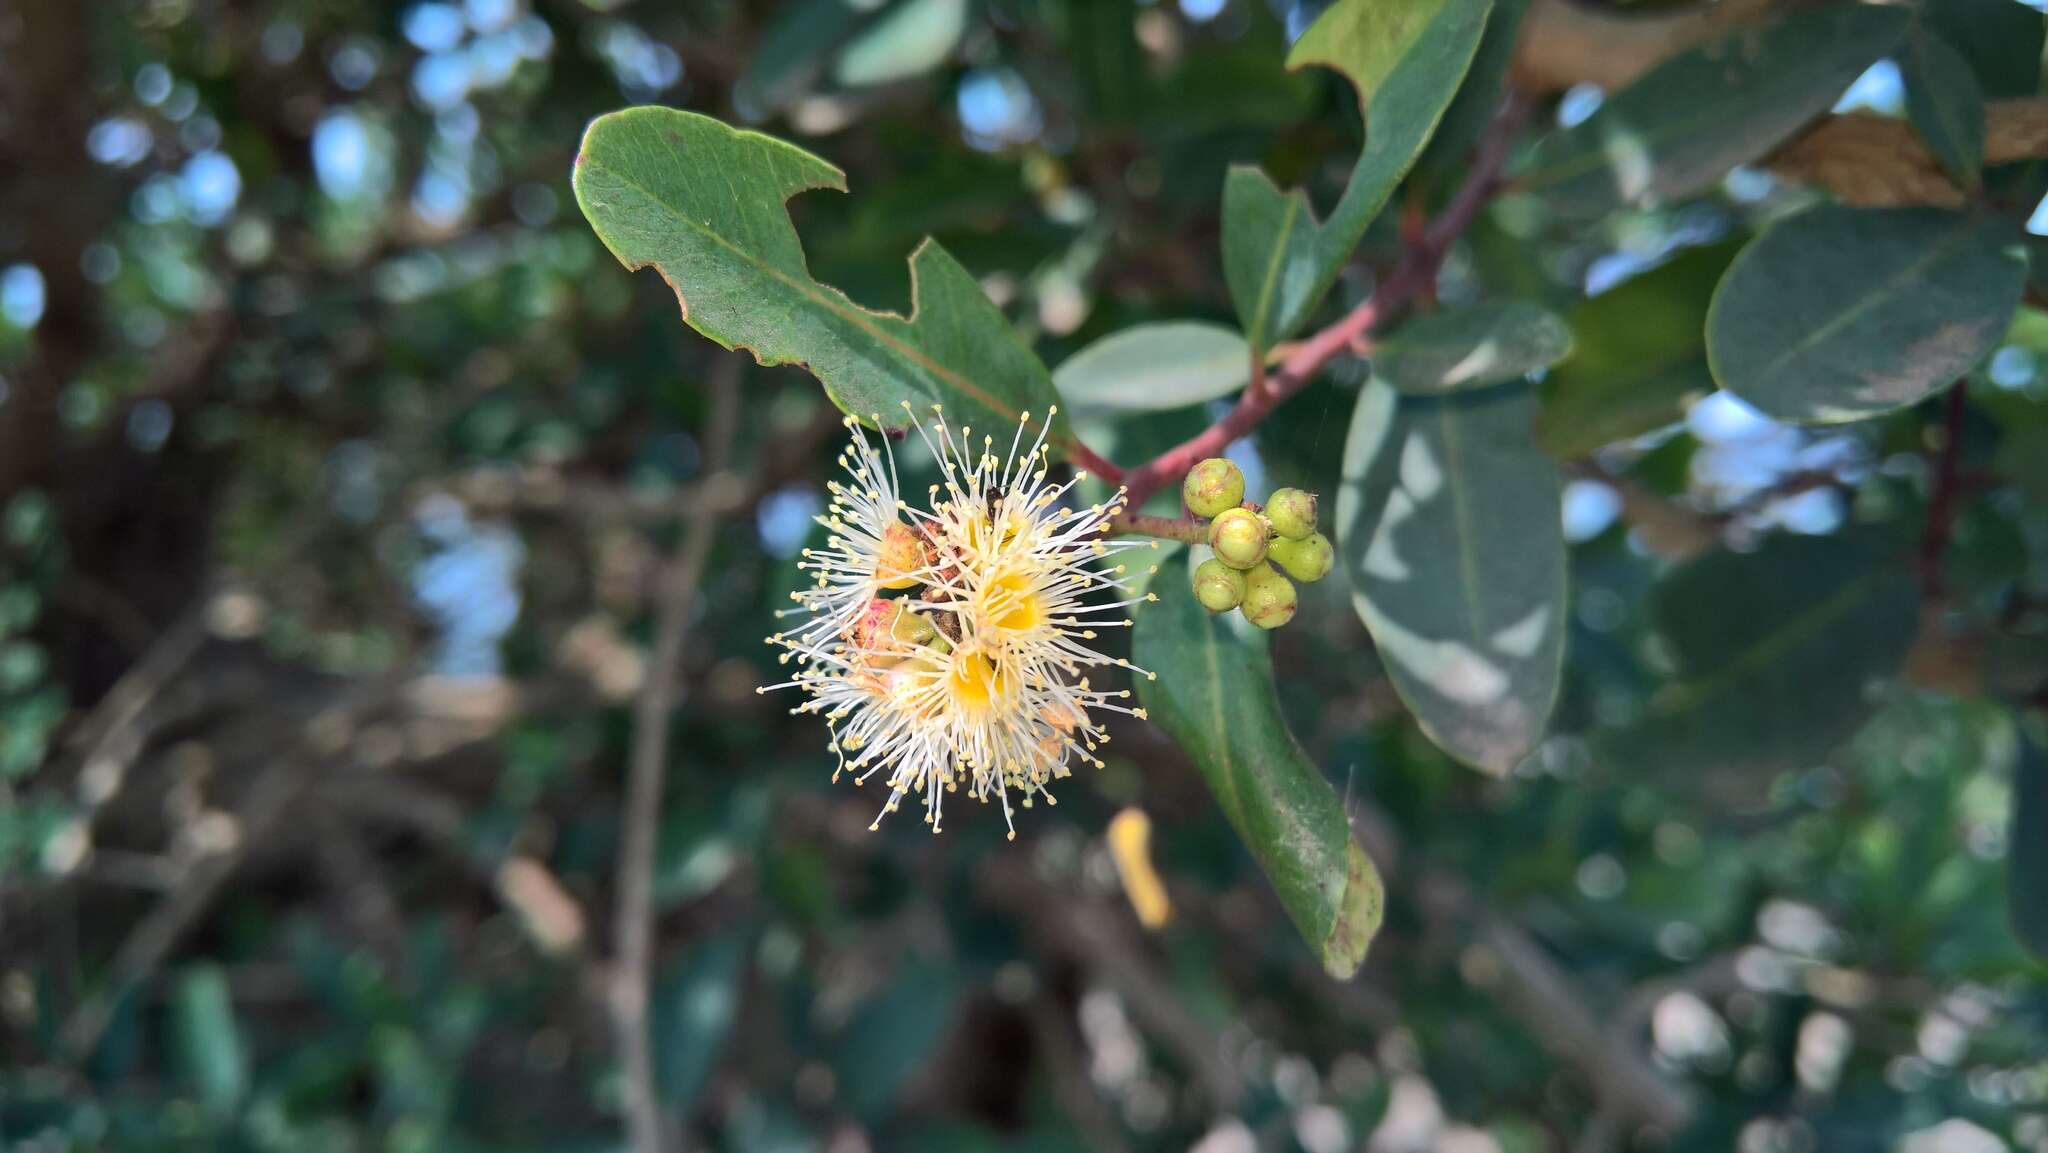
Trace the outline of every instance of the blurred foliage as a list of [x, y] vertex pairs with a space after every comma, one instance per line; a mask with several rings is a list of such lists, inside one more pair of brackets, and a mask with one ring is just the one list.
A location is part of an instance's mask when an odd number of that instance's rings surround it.
[[[1534, 387], [1540, 443], [1562, 470], [1564, 660], [1548, 735], [1508, 773], [1475, 773], [1430, 742], [1338, 579], [1307, 587], [1251, 709], [1308, 796], [1330, 792], [1387, 879], [1385, 924], [1354, 981], [1330, 979], [1270, 882], [1185, 750], [1136, 721], [1009, 845], [978, 810], [933, 839], [911, 821], [866, 831], [880, 797], [832, 784], [822, 726], [754, 693], [839, 445], [838, 414], [806, 373], [739, 365], [678, 322], [674, 292], [618, 266], [574, 207], [571, 161], [594, 116], [652, 102], [763, 128], [845, 169], [852, 195], [812, 191], [790, 202], [810, 274], [870, 308], [909, 308], [908, 253], [934, 237], [1047, 367], [1124, 330], [1240, 332], [1220, 213], [1233, 164], [1329, 213], [1361, 170], [1388, 197], [1295, 256], [1330, 292], [1286, 318], [1310, 330], [1365, 298], [1402, 251], [1402, 220], [1451, 197], [1507, 72], [1519, 4], [1496, 3], [1464, 78], [1402, 76], [1441, 125], [1406, 182], [1368, 164], [1356, 90], [1334, 73], [1281, 67], [1324, 4], [1294, 0], [244, 0], [14, 0], [0, 9], [0, 960], [0, 1150], [617, 1150], [622, 1088], [604, 999], [631, 699], [645, 681], [654, 575], [705, 480], [706, 381], [741, 370], [740, 507], [720, 528], [685, 651], [657, 866], [653, 1032], [658, 1090], [694, 1148], [729, 1150], [1721, 1150], [2048, 1150], [2048, 980], [2021, 942], [2048, 949], [2048, 771], [2038, 716], [2048, 665], [2048, 314], [1972, 279], [1956, 294], [1885, 280], [1909, 315], [1851, 350], [1872, 361], [1951, 298], [1999, 297], [1959, 395], [1927, 380], [1871, 421], [1799, 428], [1711, 390], [1707, 309], [1736, 250], [1822, 198], [1753, 167], [1879, 56], [1917, 52], [1879, 102], [1925, 126], [1980, 98], [2036, 93], [2042, 18], [2012, 0], [1824, 13], [1737, 68], [1686, 56], [1626, 97], [1544, 96], [1512, 170], [1526, 177], [1458, 239], [1434, 287], [1442, 311], [1547, 309], [1568, 321], [1573, 351]], [[1335, 503], [1351, 414], [1375, 369], [1343, 356], [1236, 449], [1258, 489], [1301, 483]], [[1128, 466], [1201, 431], [1237, 378], [1210, 368], [1178, 409], [1111, 399], [1073, 417], [1077, 437]], [[1125, 902], [1102, 830], [1128, 805], [1145, 809], [1174, 916], [1148, 934]], [[1983, 172], [1996, 263], [2044, 189], [2034, 164]], [[1614, 128], [1644, 125], [1669, 178], [1634, 190], [1602, 178]], [[1952, 168], [1973, 155], [1967, 132], [1930, 142]], [[1791, 250], [1794, 271], [1855, 281]]]

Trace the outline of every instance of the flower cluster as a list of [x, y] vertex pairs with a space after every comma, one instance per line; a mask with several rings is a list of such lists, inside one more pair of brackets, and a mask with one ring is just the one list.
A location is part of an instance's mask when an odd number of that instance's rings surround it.
[[852, 483], [832, 482], [830, 508], [817, 520], [832, 533], [824, 548], [806, 549], [799, 567], [813, 576], [809, 587], [793, 595], [800, 624], [769, 638], [798, 668], [791, 680], [761, 689], [798, 688], [808, 696], [793, 712], [822, 714], [832, 733], [831, 749], [857, 785], [880, 773], [889, 791], [882, 813], [896, 810], [907, 795], [922, 795], [926, 823], [939, 830], [944, 795], [963, 786], [976, 801], [998, 800], [1013, 838], [1011, 792], [1028, 808], [1078, 760], [1101, 767], [1096, 750], [1109, 739], [1090, 709], [1145, 714], [1122, 704], [1129, 692], [1095, 687], [1090, 671], [1109, 664], [1144, 672], [1096, 650], [1098, 630], [1131, 625], [1121, 611], [1146, 598], [1130, 596], [1122, 563], [1099, 569], [1095, 562], [1130, 548], [1157, 547], [1156, 542], [1109, 542], [1110, 521], [1123, 507], [1123, 491], [1103, 503], [1079, 508], [1065, 499], [1084, 474], [1052, 483], [1044, 427], [1028, 445], [1022, 440], [1031, 418], [1024, 413], [1005, 456], [988, 435], [975, 447], [970, 428], [950, 429], [935, 405], [931, 425], [912, 420], [941, 469], [923, 510], [901, 499], [894, 451], [885, 437], [879, 447], [849, 418], [853, 441], [839, 459]]

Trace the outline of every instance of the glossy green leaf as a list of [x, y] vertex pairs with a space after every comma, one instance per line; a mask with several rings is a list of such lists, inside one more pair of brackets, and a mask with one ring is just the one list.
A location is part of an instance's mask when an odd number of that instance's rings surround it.
[[1404, 396], [1377, 378], [1362, 391], [1350, 427], [1336, 509], [1338, 560], [1395, 688], [1432, 741], [1459, 760], [1495, 773], [1510, 771], [1542, 738], [1557, 694], [1566, 620], [1565, 548], [1560, 531], [1560, 482], [1556, 464], [1533, 445], [1534, 396], [1528, 385], [1514, 384], [1440, 397]]
[[712, 1073], [737, 1014], [748, 941], [745, 933], [729, 932], [694, 944], [656, 980], [650, 1011], [657, 1080], [663, 1100], [672, 1109], [685, 1112], [694, 1103]]
[[1062, 362], [1052, 376], [1061, 397], [1078, 408], [1113, 411], [1152, 411], [1186, 407], [1233, 393], [1248, 382], [1251, 352], [1246, 342], [1234, 329], [1202, 322], [1162, 322], [1134, 326], [1093, 342]]
[[1898, 47], [1910, 20], [1902, 9], [1847, 3], [1794, 13], [1769, 24], [1744, 29], [1669, 59], [1608, 100], [1585, 121], [1542, 139], [1515, 175], [1518, 188], [1540, 196], [1557, 212], [1576, 219], [1594, 219], [1620, 206], [1654, 206], [1691, 196], [1716, 184], [1735, 166], [1755, 161], [1823, 112], [1872, 64]]
[[1557, 363], [1571, 352], [1572, 332], [1562, 319], [1538, 305], [1519, 301], [1488, 302], [1462, 311], [1427, 314], [1409, 322], [1376, 348], [1373, 357], [1373, 372], [1402, 392], [1414, 394], [1448, 393], [1509, 382]]
[[1715, 292], [1707, 323], [1708, 357], [1718, 384], [1775, 418], [1796, 423], [1825, 424], [1863, 419], [1913, 404], [1952, 383], [1998, 343], [2018, 305], [2026, 277], [2026, 260], [2017, 226], [1997, 219], [1931, 208], [1865, 209], [1823, 206], [1799, 214], [1770, 228], [1737, 257]]
[[250, 1082], [249, 1058], [239, 1030], [225, 972], [216, 964], [200, 964], [185, 971], [176, 983], [170, 1006], [176, 1051], [183, 1074], [209, 1114], [218, 1118], [233, 1115], [247, 1094]]
[[2019, 753], [2014, 769], [2008, 893], [2010, 918], [2016, 937], [2035, 957], [2048, 962], [2048, 757], [2037, 739], [2038, 731], [2023, 723], [2020, 727]]
[[1925, 28], [1917, 28], [1908, 39], [1900, 63], [1908, 116], [1937, 160], [1960, 187], [1973, 190], [1980, 184], [1986, 126], [1985, 96], [1967, 60], [1941, 37]]
[[1279, 712], [1266, 638], [1233, 614], [1211, 615], [1193, 599], [1185, 551], [1165, 561], [1151, 585], [1160, 599], [1138, 609], [1132, 644], [1134, 662], [1157, 673], [1155, 679], [1138, 681], [1138, 694], [1153, 720], [1182, 746], [1206, 781], [1230, 823], [1270, 879], [1289, 914], [1328, 972], [1343, 979], [1355, 975], [1382, 920], [1384, 895], [1378, 871], [1351, 837], [1348, 819], [1334, 788], [1293, 738]]
[[[1043, 420], [1056, 398], [1049, 374], [966, 269], [929, 240], [910, 257], [914, 309], [909, 317], [863, 308], [838, 290], [812, 279], [784, 201], [814, 187], [845, 190], [841, 171], [795, 146], [696, 113], [645, 106], [599, 117], [587, 131], [573, 177], [578, 202], [602, 241], [629, 270], [654, 266], [674, 289], [688, 324], [725, 347], [748, 349], [764, 365], [795, 363], [808, 368], [844, 412], [895, 429], [908, 425], [905, 402], [920, 411], [942, 401], [953, 419], [989, 429], [1015, 424], [1022, 412]], [[1063, 416], [1055, 418], [1054, 443], [1068, 444]]]
[[1823, 537], [1774, 535], [1753, 553], [1712, 552], [1672, 570], [1655, 589], [1650, 606], [1652, 621], [1676, 669], [1676, 676], [1647, 702], [1641, 719], [1628, 730], [1601, 738], [1600, 751], [1619, 770], [1648, 772], [1747, 795], [1774, 773], [1806, 768], [1851, 736], [1872, 711], [1871, 682], [1896, 673], [1917, 630], [1918, 597], [1911, 567], [1889, 538], [1869, 528]]
[[1303, 190], [1283, 193], [1257, 168], [1233, 167], [1226, 179], [1223, 204], [1223, 262], [1226, 279], [1246, 337], [1254, 348], [1263, 349], [1295, 332], [1326, 293], [1367, 228], [1416, 159], [1455, 94], [1480, 42], [1492, 0], [1339, 0], [1305, 32], [1287, 57], [1290, 70], [1316, 63], [1344, 74], [1358, 89], [1366, 120], [1365, 147], [1339, 202], [1326, 221], [1318, 222]]
[[1570, 459], [1584, 456], [1604, 445], [1650, 432], [1681, 419], [1688, 403], [1716, 389], [1705, 358], [1705, 321], [1715, 286], [1744, 243], [1738, 240], [1693, 249], [1578, 304], [1568, 318], [1574, 341], [1572, 355], [1547, 374], [1539, 390], [1538, 443], [1556, 458]]

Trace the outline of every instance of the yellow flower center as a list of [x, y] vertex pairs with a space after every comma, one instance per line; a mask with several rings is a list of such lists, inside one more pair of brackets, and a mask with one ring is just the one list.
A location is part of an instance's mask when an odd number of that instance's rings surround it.
[[956, 702], [964, 707], [986, 708], [1009, 694], [1012, 681], [1007, 671], [980, 650], [959, 653], [952, 664], [949, 688]]
[[983, 595], [983, 619], [995, 628], [1011, 631], [1029, 630], [1046, 619], [1041, 600], [1032, 588], [1027, 573], [1013, 572], [993, 580]]

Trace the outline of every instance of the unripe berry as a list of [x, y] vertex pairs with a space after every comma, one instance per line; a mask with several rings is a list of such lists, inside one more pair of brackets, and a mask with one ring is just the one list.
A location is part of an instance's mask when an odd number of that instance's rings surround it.
[[1210, 525], [1208, 543], [1218, 559], [1228, 566], [1239, 569], [1248, 569], [1261, 562], [1266, 553], [1270, 536], [1266, 522], [1259, 514], [1240, 508], [1227, 508], [1217, 515]]
[[1287, 623], [1294, 617], [1297, 607], [1297, 594], [1293, 584], [1268, 564], [1262, 563], [1245, 573], [1246, 591], [1240, 610], [1250, 623], [1262, 629], [1275, 629]]
[[1269, 546], [1267, 559], [1295, 580], [1312, 583], [1321, 579], [1329, 572], [1333, 564], [1334, 554], [1332, 543], [1323, 533], [1315, 532], [1300, 540], [1276, 539]]
[[1192, 584], [1197, 599], [1210, 613], [1221, 613], [1238, 606], [1244, 597], [1246, 582], [1244, 573], [1212, 557], [1195, 568], [1192, 575]]
[[1318, 512], [1318, 499], [1316, 495], [1297, 488], [1282, 488], [1274, 491], [1266, 502], [1264, 510], [1275, 533], [1281, 537], [1291, 540], [1303, 540], [1315, 532]]
[[1189, 512], [1198, 517], [1211, 518], [1239, 505], [1244, 497], [1245, 479], [1238, 466], [1224, 458], [1208, 458], [1195, 465], [1186, 476], [1183, 488], [1183, 500]]

